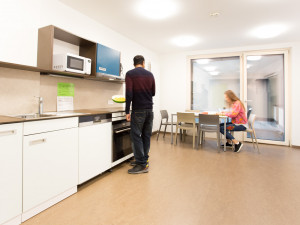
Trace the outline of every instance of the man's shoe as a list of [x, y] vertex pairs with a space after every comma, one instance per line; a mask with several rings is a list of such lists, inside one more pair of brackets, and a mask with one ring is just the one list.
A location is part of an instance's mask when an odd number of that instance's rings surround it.
[[[226, 147], [232, 147], [232, 144], [231, 144], [227, 142], [226, 143]], [[224, 148], [224, 144], [223, 145], [222, 143], [221, 148]]]
[[235, 147], [235, 151], [233, 152], [239, 153], [241, 151], [243, 144], [244, 143], [239, 142], [239, 144], [236, 144]]
[[[131, 161], [130, 164], [132, 166], [138, 165], [137, 164], [135, 160], [133, 161]], [[149, 166], [149, 160], [148, 158], [147, 163]]]
[[148, 163], [146, 167], [145, 165], [145, 167], [140, 165], [136, 165], [131, 169], [128, 170], [128, 173], [131, 174], [135, 174], [148, 173], [149, 169], [148, 171]]

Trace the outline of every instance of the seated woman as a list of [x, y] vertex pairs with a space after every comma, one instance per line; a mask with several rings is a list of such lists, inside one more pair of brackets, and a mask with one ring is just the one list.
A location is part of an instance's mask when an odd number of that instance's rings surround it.
[[[247, 124], [247, 116], [245, 110], [244, 104], [241, 101], [235, 94], [232, 90], [227, 90], [224, 94], [225, 100], [229, 105], [231, 109], [231, 111], [227, 112], [222, 112], [218, 114], [229, 116], [232, 120], [232, 122], [226, 124], [226, 135], [227, 141], [226, 146], [233, 146], [228, 142], [231, 141], [235, 144], [235, 148], [234, 152], [240, 152], [243, 145], [242, 143], [237, 141], [231, 134], [230, 131], [246, 131], [246, 127], [242, 124]], [[224, 125], [223, 122], [220, 126], [220, 131], [223, 135], [224, 133]]]

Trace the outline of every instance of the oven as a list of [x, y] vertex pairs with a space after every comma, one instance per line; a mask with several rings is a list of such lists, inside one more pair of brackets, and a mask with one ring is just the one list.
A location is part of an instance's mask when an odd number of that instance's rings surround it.
[[112, 116], [113, 139], [112, 160], [112, 166], [114, 166], [132, 157], [133, 157], [133, 152], [131, 140], [130, 135], [131, 128], [130, 127], [130, 122], [126, 121], [125, 114], [125, 113], [121, 112], [123, 113], [113, 113]]

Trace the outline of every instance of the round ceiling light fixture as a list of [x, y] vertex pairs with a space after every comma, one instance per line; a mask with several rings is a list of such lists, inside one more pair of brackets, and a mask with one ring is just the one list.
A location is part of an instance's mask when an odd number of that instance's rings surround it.
[[198, 38], [194, 37], [195, 36], [191, 36], [185, 35], [187, 36], [181, 36], [177, 37], [172, 40], [173, 44], [174, 44], [180, 47], [189, 47], [194, 45], [199, 42]]
[[140, 15], [153, 20], [158, 20], [165, 19], [175, 14], [178, 10], [178, 4], [173, 0], [140, 0], [138, 4], [137, 5], [136, 10]]
[[272, 25], [267, 25], [259, 27], [251, 31], [252, 36], [263, 39], [273, 38], [278, 36], [283, 33], [287, 30], [287, 26], [286, 26], [282, 24], [270, 24]]

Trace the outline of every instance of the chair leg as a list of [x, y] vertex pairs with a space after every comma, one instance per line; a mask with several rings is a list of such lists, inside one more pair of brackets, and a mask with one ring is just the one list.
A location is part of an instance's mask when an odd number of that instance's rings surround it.
[[220, 133], [221, 132], [217, 131], [217, 140], [218, 152], [220, 152], [221, 143], [220, 140]]
[[202, 143], [205, 142], [205, 133], [206, 132], [202, 131]]
[[195, 149], [195, 142], [196, 130], [193, 130], [193, 149]]
[[253, 136], [253, 133], [251, 131], [250, 133], [253, 145], [254, 150], [255, 148]]
[[202, 143], [203, 139], [202, 141], [203, 135], [203, 131], [200, 131], [199, 140], [200, 138], [200, 145], [202, 145]]
[[258, 151], [258, 153], [260, 153], [259, 146], [258, 148], [258, 143], [255, 131], [253, 129], [253, 134], [255, 139]]
[[167, 127], [167, 123], [165, 126], [163, 138], [165, 138], [166, 131]]
[[183, 130], [183, 140], [185, 143], [186, 139], [186, 130]]
[[160, 123], [159, 131], [158, 132], [157, 137], [157, 141], [159, 138], [160, 131], [161, 129], [162, 123]]
[[175, 145], [177, 145], [177, 136], [178, 130], [178, 126], [176, 126], [175, 137]]

